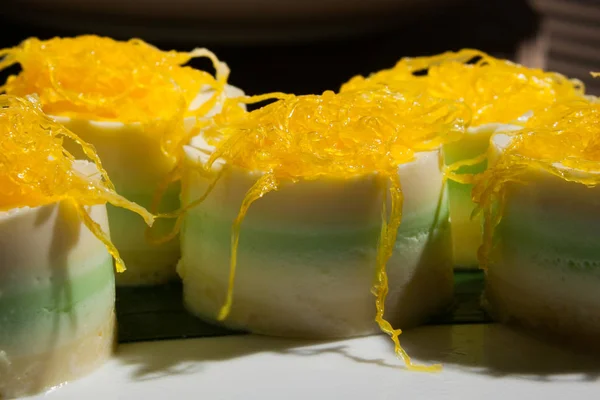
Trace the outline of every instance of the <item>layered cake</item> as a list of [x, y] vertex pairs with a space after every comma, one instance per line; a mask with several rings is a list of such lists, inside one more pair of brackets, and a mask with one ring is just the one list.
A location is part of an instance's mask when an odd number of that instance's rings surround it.
[[[10, 398], [34, 393], [86, 374], [104, 362], [112, 352], [115, 335], [115, 299], [113, 257], [117, 260], [117, 267], [122, 271], [123, 265], [118, 253], [110, 241], [105, 203], [109, 201], [116, 206], [128, 208], [142, 215], [149, 224], [154, 219], [146, 211], [116, 194], [93, 149], [67, 130], [44, 115], [35, 100], [0, 95], [0, 393], [0, 398]], [[77, 142], [94, 163], [74, 160], [62, 145], [63, 139]]]
[[600, 181], [600, 104], [584, 101], [559, 103], [533, 116], [518, 134], [495, 134], [492, 139], [493, 147], [490, 151], [490, 168], [477, 179], [474, 189], [474, 197], [484, 216], [484, 241], [480, 253], [481, 264], [487, 271], [485, 298], [488, 309], [499, 321], [518, 323], [541, 331], [567, 337], [578, 343], [597, 347], [597, 338], [600, 333], [600, 300], [597, 295], [600, 278], [598, 272], [599, 258], [597, 248], [600, 237], [600, 221], [597, 217], [600, 197], [597, 185]]
[[[336, 338], [371, 334], [381, 329], [395, 340], [397, 354], [413, 367], [397, 340], [401, 331], [392, 326], [413, 327], [446, 310], [452, 300], [453, 287], [451, 239], [441, 153], [441, 144], [461, 137], [464, 132], [465, 109], [460, 104], [432, 99], [426, 96], [410, 97], [384, 89], [304, 96], [280, 95], [278, 101], [248, 113], [232, 102], [185, 149], [182, 201], [187, 208], [181, 234], [182, 257], [177, 269], [183, 280], [185, 306], [193, 313], [206, 320], [262, 334], [308, 338]], [[264, 100], [264, 96], [249, 101]]]
[[[18, 63], [23, 71], [9, 78], [3, 88], [4, 92], [18, 95], [37, 94], [45, 112], [95, 147], [116, 188], [123, 196], [157, 213], [168, 213], [179, 209], [179, 171], [174, 170], [182, 153], [182, 147], [194, 130], [196, 122], [217, 112], [224, 97], [242, 95], [241, 91], [225, 84], [230, 70], [207, 49], [196, 49], [189, 52], [162, 51], [138, 39], [123, 42], [97, 36], [82, 36], [74, 38], [59, 38], [43, 41], [33, 38], [26, 40], [17, 47], [0, 51], [4, 58], [0, 65], [0, 69]], [[117, 285], [160, 284], [175, 277], [175, 266], [179, 256], [179, 240], [171, 234], [174, 222], [172, 218], [160, 218], [150, 233], [142, 220], [126, 211], [109, 205], [108, 209], [113, 241], [127, 263], [129, 270], [117, 276]], [[216, 76], [185, 65], [196, 57], [209, 57], [216, 70]], [[76, 155], [80, 155], [76, 149], [71, 149]]]
[[486, 168], [485, 155], [489, 145], [490, 136], [497, 130], [517, 130], [533, 111], [550, 105], [557, 100], [583, 97], [583, 85], [578, 81], [569, 79], [559, 74], [525, 67], [506, 60], [497, 59], [481, 51], [466, 49], [456, 52], [448, 52], [429, 57], [403, 58], [393, 68], [375, 73], [366, 78], [358, 76], [343, 85], [341, 90], [352, 90], [358, 87], [386, 86], [419, 92], [424, 91], [435, 97], [464, 102], [473, 112], [467, 133], [462, 140], [447, 144], [444, 149], [445, 163], [451, 166], [449, 186], [450, 210], [453, 235], [455, 266], [466, 268], [477, 267], [477, 249], [481, 243], [481, 220], [470, 218], [475, 207], [471, 198], [471, 176], [480, 173]]

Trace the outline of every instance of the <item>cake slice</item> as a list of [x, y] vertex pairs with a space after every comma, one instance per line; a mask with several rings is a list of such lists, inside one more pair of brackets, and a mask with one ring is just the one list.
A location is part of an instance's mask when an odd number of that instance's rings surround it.
[[490, 151], [490, 169], [478, 178], [474, 190], [474, 196], [485, 218], [484, 242], [480, 252], [480, 259], [487, 272], [485, 298], [488, 309], [499, 321], [520, 324], [543, 332], [546, 336], [550, 333], [565, 337], [577, 344], [597, 347], [597, 338], [600, 333], [600, 300], [597, 294], [600, 283], [598, 243], [600, 239], [599, 209], [600, 155], [600, 105], [587, 101], [561, 102], [533, 116], [518, 134], [498, 133], [492, 137], [493, 145]]
[[[86, 374], [101, 365], [111, 355], [115, 342], [115, 296], [113, 255], [120, 271], [125, 267], [110, 240], [105, 202], [136, 211], [150, 223], [154, 219], [147, 211], [117, 195], [92, 148], [67, 130], [43, 114], [35, 100], [0, 95], [0, 240], [0, 398], [10, 398], [33, 394]], [[77, 142], [94, 163], [74, 160], [63, 146], [63, 140]]]
[[[122, 41], [88, 35], [71, 38], [56, 38], [44, 41], [33, 38], [26, 40], [17, 47], [0, 51], [6, 54], [0, 68], [16, 64], [21, 66], [22, 72], [9, 78], [3, 88], [6, 93], [20, 95], [37, 94], [44, 111], [83, 139], [95, 147], [118, 192], [127, 198], [156, 213], [169, 213], [179, 209], [179, 171], [173, 171], [182, 155], [182, 146], [193, 133], [197, 120], [209, 117], [219, 110], [225, 97], [242, 95], [240, 90], [225, 84], [230, 70], [207, 49], [196, 49], [189, 52], [163, 51], [137, 39]], [[127, 271], [117, 276], [117, 285], [147, 285], [163, 283], [175, 278], [175, 266], [179, 257], [179, 239], [168, 235], [173, 229], [173, 218], [159, 218], [150, 233], [144, 222], [128, 211], [108, 205], [108, 210], [113, 242], [128, 265]], [[217, 71], [215, 77], [208, 73], [185, 65], [196, 57], [208, 57]], [[81, 156], [80, 149], [68, 147], [77, 156]]]
[[178, 267], [184, 286], [185, 307], [203, 319], [261, 334], [307, 338], [335, 338], [373, 334], [381, 329], [394, 338], [397, 352], [412, 365], [396, 339], [400, 331], [391, 326], [414, 327], [450, 307], [453, 289], [451, 242], [446, 189], [443, 178], [442, 143], [459, 138], [464, 132], [464, 108], [459, 104], [422, 97], [414, 98], [383, 89], [305, 96], [281, 95], [279, 100], [255, 111], [245, 112], [232, 103], [221, 115], [186, 147], [182, 201], [187, 208], [181, 233], [182, 257]]

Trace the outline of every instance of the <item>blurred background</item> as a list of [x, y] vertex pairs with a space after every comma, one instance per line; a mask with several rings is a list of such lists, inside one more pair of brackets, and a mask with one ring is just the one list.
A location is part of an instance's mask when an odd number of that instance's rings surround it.
[[[283, 91], [304, 94], [339, 88], [340, 84], [356, 74], [365, 74], [392, 66], [402, 56], [426, 55], [468, 47], [475, 48], [528, 65], [555, 70], [585, 81], [591, 93], [600, 94], [600, 79], [592, 80], [588, 71], [600, 71], [600, 0], [97, 0], [2, 0], [0, 19], [4, 33], [0, 39], [0, 47], [14, 46], [29, 36], [43, 38], [91, 33], [122, 39], [139, 37], [162, 48], [186, 50], [196, 46], [209, 47], [232, 68], [231, 82], [251, 94], [272, 91]], [[202, 68], [210, 68], [209, 64], [201, 61], [193, 65]]]

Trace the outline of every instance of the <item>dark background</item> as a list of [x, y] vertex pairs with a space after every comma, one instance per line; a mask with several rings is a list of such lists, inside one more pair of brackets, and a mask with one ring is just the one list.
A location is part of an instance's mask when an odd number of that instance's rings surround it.
[[[244, 40], [244, 26], [235, 25], [236, 34], [225, 40], [227, 30], [232, 24], [220, 24], [214, 34], [203, 32], [196, 40], [193, 34], [185, 36], [185, 40], [178, 40], [164, 33], [165, 21], [136, 19], [115, 15], [102, 15], [72, 16], [70, 24], [66, 15], [53, 15], [51, 11], [34, 20], [21, 17], [27, 13], [18, 11], [19, 1], [3, 0], [4, 13], [0, 17], [3, 33], [0, 40], [1, 48], [17, 45], [21, 40], [31, 36], [42, 38], [89, 33], [113, 36], [118, 39], [126, 39], [133, 36], [142, 38], [164, 49], [171, 48], [185, 50], [195, 46], [208, 47], [230, 66], [232, 73], [230, 81], [250, 94], [273, 91], [293, 92], [298, 94], [319, 93], [327, 89], [337, 90], [342, 83], [356, 74], [365, 74], [392, 66], [400, 57], [432, 54], [466, 47], [477, 48], [501, 57], [515, 59], [521, 43], [537, 35], [540, 25], [540, 17], [525, 0], [457, 0], [446, 5], [434, 5], [409, 14], [406, 10], [392, 11], [380, 17], [381, 26], [371, 19], [369, 29], [360, 28], [367, 24], [356, 17], [346, 23], [351, 27], [341, 34], [315, 33], [306, 37], [291, 37], [288, 41], [285, 30], [286, 19], [273, 24], [270, 35], [259, 40]], [[289, 25], [301, 23], [326, 25], [328, 21], [302, 22], [289, 20]], [[196, 67], [209, 68], [209, 63], [194, 61]], [[209, 25], [211, 21], [196, 23]], [[174, 26], [178, 21], [167, 21]], [[257, 27], [247, 27], [249, 32]]]

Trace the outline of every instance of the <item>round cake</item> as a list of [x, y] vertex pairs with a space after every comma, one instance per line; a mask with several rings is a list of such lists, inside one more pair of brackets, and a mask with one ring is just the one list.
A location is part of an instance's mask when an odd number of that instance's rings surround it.
[[[20, 208], [0, 213], [0, 294], [0, 397], [12, 398], [38, 392], [84, 375], [101, 365], [112, 353], [115, 343], [115, 297], [113, 261], [105, 246], [86, 227], [72, 204], [68, 200], [34, 208]], [[89, 216], [107, 232], [108, 224], [105, 205], [97, 205], [88, 209]]]
[[499, 321], [519, 324], [544, 332], [566, 337], [578, 344], [597, 346], [597, 337], [600, 332], [600, 303], [597, 292], [600, 281], [597, 244], [600, 239], [600, 222], [597, 218], [600, 174], [600, 105], [581, 101], [557, 104], [532, 117], [518, 134], [496, 134], [492, 139], [494, 145], [490, 153], [490, 168], [478, 178], [474, 190], [474, 197], [485, 217], [484, 242], [480, 252], [481, 265], [487, 270], [485, 297], [487, 308]]
[[[441, 147], [445, 141], [455, 140], [464, 133], [462, 105], [423, 97], [413, 98], [383, 89], [308, 96], [279, 95], [280, 100], [249, 113], [232, 104], [186, 146], [182, 201], [187, 208], [181, 233], [182, 257], [177, 269], [183, 280], [185, 307], [203, 319], [262, 334], [311, 338], [344, 337], [371, 334], [381, 328], [396, 340], [400, 331], [391, 326], [413, 327], [450, 306], [453, 292], [451, 241]], [[396, 342], [399, 355], [405, 355]], [[374, 308], [371, 290], [376, 295]]]
[[[159, 140], [140, 123], [126, 123], [107, 121], [96, 121], [52, 116], [55, 120], [76, 133], [85, 140], [93, 144], [118, 192], [126, 198], [150, 210], [160, 185], [173, 172], [174, 162], [162, 152]], [[127, 266], [127, 271], [117, 275], [117, 284], [121, 286], [150, 285], [164, 283], [174, 278], [176, 264], [180, 256], [180, 245], [178, 236], [170, 237], [174, 227], [174, 218], [157, 219], [149, 233], [146, 223], [136, 215], [125, 209], [107, 205], [113, 243], [118, 247]], [[160, 206], [156, 211], [168, 213], [180, 209], [180, 184], [178, 180], [168, 184], [165, 191], [160, 194]], [[198, 106], [209, 100], [213, 91], [206, 88], [197, 98], [193, 105]], [[196, 117], [188, 117], [183, 121], [186, 132], [193, 132], [196, 121]], [[224, 89], [228, 96], [234, 97], [243, 95], [242, 91], [229, 85]], [[204, 117], [208, 118], [220, 110], [218, 104]], [[169, 241], [162, 241], [164, 237], [169, 237]]]
[[[124, 265], [110, 239], [105, 202], [135, 211], [151, 225], [153, 218], [147, 211], [116, 194], [92, 147], [42, 113], [35, 99], [0, 95], [0, 267], [0, 398], [29, 395], [86, 374], [103, 363], [112, 352], [115, 336], [115, 296], [113, 256], [118, 270], [123, 271]], [[62, 146], [66, 139], [80, 145], [84, 154], [94, 162], [76, 160]]]
[[[316, 180], [285, 184], [253, 205], [244, 218], [237, 250], [239, 270], [236, 274], [235, 299], [228, 317], [223, 323], [232, 328], [271, 335], [310, 338], [348, 337], [376, 333], [379, 329], [374, 320], [375, 310], [370, 290], [375, 274], [378, 241], [381, 230], [381, 206], [384, 194], [376, 175], [349, 179], [323, 178]], [[396, 250], [388, 262], [389, 292], [386, 303], [386, 317], [393, 325], [408, 328], [424, 323], [431, 316], [446, 310], [452, 299], [453, 289], [451, 241], [446, 190], [443, 184], [442, 162], [439, 151], [417, 153], [415, 160], [397, 167], [404, 196], [401, 222], [395, 245]], [[206, 320], [214, 320], [223, 304], [227, 292], [231, 246], [231, 229], [246, 194], [261, 175], [237, 168], [225, 172], [204, 202], [187, 212], [182, 233], [182, 256], [178, 270], [184, 282], [184, 301], [189, 310]], [[187, 149], [187, 161], [193, 165], [185, 178], [189, 189], [184, 192], [183, 201], [187, 203], [202, 196], [212, 182], [197, 168], [207, 163], [209, 156], [202, 152], [202, 144], [197, 137]]]
[[[45, 112], [89, 143], [94, 146], [117, 191], [126, 198], [156, 213], [169, 213], [179, 209], [179, 172], [174, 169], [182, 155], [182, 146], [194, 132], [197, 120], [207, 118], [218, 112], [225, 97], [242, 95], [241, 90], [225, 84], [230, 70], [207, 49], [196, 49], [189, 52], [163, 51], [135, 38], [125, 42], [97, 36], [80, 36], [73, 38], [56, 38], [44, 41], [33, 38], [26, 40], [17, 47], [3, 50], [6, 55], [0, 68], [19, 63], [23, 72], [9, 78], [3, 88], [7, 94], [23, 95], [36, 94]], [[175, 266], [180, 254], [178, 237], [170, 234], [174, 228], [172, 218], [159, 218], [150, 233], [143, 220], [126, 210], [108, 205], [108, 212], [112, 233], [112, 240], [128, 266], [127, 271], [117, 276], [117, 285], [139, 285], [160, 284], [175, 278]], [[184, 66], [191, 60], [200, 57], [210, 58], [216, 70], [216, 78], [204, 71]], [[79, 149], [66, 142], [66, 147], [77, 157], [83, 156]]]

